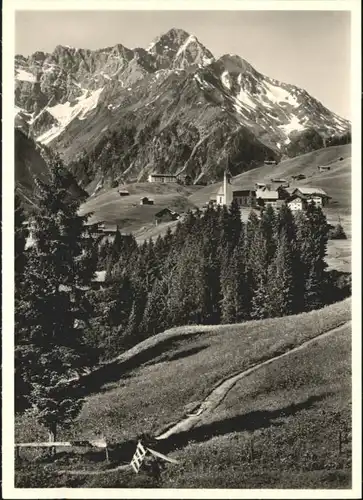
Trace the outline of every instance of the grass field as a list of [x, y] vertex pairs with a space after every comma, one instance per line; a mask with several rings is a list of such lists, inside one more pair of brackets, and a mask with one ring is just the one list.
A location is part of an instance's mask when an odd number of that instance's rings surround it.
[[[350, 319], [350, 299], [316, 311], [295, 316], [236, 325], [183, 327], [173, 329], [146, 340], [119, 358], [108, 370], [109, 377], [96, 387], [91, 386], [84, 408], [70, 430], [61, 432], [59, 438], [91, 439], [102, 433], [111, 443], [129, 442], [142, 433], [157, 435], [195, 409], [220, 381], [257, 363], [283, 352], [336, 327]], [[273, 488], [289, 480], [288, 469], [293, 459], [288, 453], [288, 445], [294, 434], [302, 439], [298, 425], [299, 419], [312, 427], [333, 418], [329, 399], [336, 405], [341, 398], [345, 409], [349, 399], [349, 356], [350, 328], [346, 328], [337, 349], [335, 337], [328, 342], [328, 351], [333, 353], [322, 360], [323, 349], [307, 348], [311, 360], [305, 362], [304, 352], [285, 359], [251, 375], [237, 384], [215, 411], [199, 424], [203, 432], [190, 431], [178, 444], [172, 455], [183, 459], [183, 467], [169, 466], [164, 474], [163, 486], [208, 486], [237, 487], [232, 480], [240, 477], [235, 471], [243, 465], [236, 455], [245, 453], [242, 445], [252, 432], [262, 433], [255, 445], [261, 448], [282, 442], [278, 456], [286, 460], [274, 474], [275, 460], [269, 465], [272, 451], [268, 451], [265, 465], [258, 462], [245, 468], [246, 481], [258, 488], [261, 481]], [[25, 415], [16, 421], [16, 441], [31, 441], [45, 437], [44, 431]], [[319, 462], [309, 462], [310, 472], [299, 462], [296, 466], [296, 481], [307, 479], [311, 471], [311, 480], [319, 486], [324, 480]], [[131, 480], [129, 475], [121, 471], [102, 479], [83, 479], [87, 485], [100, 485], [99, 481], [111, 481], [110, 486], [116, 486]], [[323, 432], [316, 449], [322, 461], [324, 456], [323, 447], [330, 446]], [[250, 423], [261, 418], [264, 424], [255, 429]], [[327, 467], [333, 469], [349, 466], [340, 463]], [[281, 418], [286, 432], [274, 422]], [[341, 481], [347, 485], [347, 475], [344, 471]], [[242, 475], [238, 487], [244, 487], [245, 481]], [[199, 444], [187, 443], [195, 439]], [[307, 411], [310, 418], [303, 417]]]
[[183, 464], [182, 468], [168, 467], [163, 478], [163, 486], [185, 488], [190, 484], [202, 488], [348, 488], [351, 480], [350, 442], [346, 442], [339, 453], [339, 432], [343, 432], [349, 438], [350, 424], [351, 357], [350, 332], [348, 327], [331, 337], [320, 339], [306, 349], [267, 366], [235, 385], [213, 415], [207, 417], [187, 436], [193, 441], [172, 455]]
[[[90, 222], [104, 221], [110, 223], [119, 224], [121, 232], [129, 232], [151, 230], [155, 222], [155, 214], [163, 208], [166, 207], [179, 212], [184, 212], [189, 208], [194, 206], [188, 199], [189, 195], [201, 187], [195, 186], [183, 186], [176, 184], [140, 183], [126, 185], [125, 187], [131, 195], [122, 197], [118, 193], [118, 188], [114, 188], [106, 192], [98, 194], [88, 199], [80, 208], [80, 214], [93, 213]], [[145, 196], [150, 198], [155, 201], [153, 205], [140, 205], [140, 199]]]

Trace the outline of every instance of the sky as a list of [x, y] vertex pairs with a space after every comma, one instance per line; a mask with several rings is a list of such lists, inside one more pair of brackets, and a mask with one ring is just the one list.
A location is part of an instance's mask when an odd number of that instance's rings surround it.
[[323, 103], [328, 108], [344, 118], [351, 119], [350, 81], [350, 12], [337, 11], [170, 11], [16, 11], [15, 52], [26, 56], [36, 51], [52, 52], [57, 45], [68, 45], [80, 48], [97, 49], [120, 43], [129, 48], [147, 47], [154, 38], [174, 27], [195, 35], [217, 58], [226, 53], [236, 54], [247, 60], [260, 72], [272, 78], [301, 87]]

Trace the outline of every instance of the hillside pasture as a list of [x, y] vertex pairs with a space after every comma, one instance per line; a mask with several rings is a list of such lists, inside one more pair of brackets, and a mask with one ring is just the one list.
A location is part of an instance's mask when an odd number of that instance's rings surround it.
[[[264, 165], [243, 173], [233, 178], [232, 184], [237, 189], [253, 189], [256, 182], [262, 182], [269, 183], [271, 178], [283, 178], [290, 182], [290, 186], [311, 186], [324, 188], [331, 197], [336, 208], [349, 210], [350, 206], [351, 186], [351, 145], [332, 146], [328, 148], [318, 150], [299, 156], [281, 161], [278, 165]], [[195, 193], [191, 194], [189, 198], [191, 202], [198, 206], [205, 204], [217, 191], [221, 187], [223, 183], [222, 182], [204, 187]], [[302, 174], [307, 178], [300, 181], [293, 181], [290, 176]], [[318, 167], [322, 165], [329, 165], [331, 170], [324, 172], [319, 172]], [[342, 162], [338, 158], [343, 158]]]
[[[83, 215], [88, 213], [92, 213], [92, 217], [88, 220], [91, 222], [98, 222], [103, 221], [110, 223], [119, 224], [121, 232], [132, 232], [137, 231], [146, 226], [149, 230], [155, 222], [155, 214], [165, 207], [178, 212], [185, 212], [188, 208], [192, 208], [195, 206], [189, 201], [188, 196], [198, 188], [191, 186], [181, 186], [177, 184], [141, 183], [136, 183], [123, 186], [130, 194], [127, 196], [122, 196], [118, 193], [119, 188], [114, 188], [106, 192], [100, 193], [89, 198], [85, 203], [81, 205], [79, 213]], [[140, 205], [141, 198], [146, 196], [154, 201], [154, 205]]]
[[[197, 488], [348, 488], [351, 483], [351, 349], [350, 328], [347, 326], [335, 334], [315, 341], [305, 349], [260, 369], [234, 386], [214, 413], [206, 417], [186, 436], [179, 436], [179, 449], [172, 455], [182, 463], [182, 467], [168, 467], [163, 478], [163, 487], [185, 488], [191, 485]], [[340, 432], [343, 443], [339, 449]]]
[[[308, 313], [288, 317], [246, 322], [241, 324], [210, 326], [190, 326], [174, 328], [149, 338], [118, 357], [93, 376], [83, 381], [87, 398], [83, 410], [71, 429], [60, 433], [59, 439], [75, 436], [79, 439], [94, 439], [101, 431], [110, 442], [121, 442], [142, 433], [158, 434], [196, 407], [220, 381], [240, 371], [303, 343], [350, 320], [350, 298], [342, 302]], [[17, 420], [16, 433], [17, 441], [29, 441], [46, 434], [25, 416]]]

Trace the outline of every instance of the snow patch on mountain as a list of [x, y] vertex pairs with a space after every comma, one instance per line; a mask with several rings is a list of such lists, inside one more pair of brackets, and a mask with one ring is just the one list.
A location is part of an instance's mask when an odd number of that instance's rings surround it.
[[96, 108], [99, 97], [104, 87], [101, 88], [94, 91], [90, 91], [84, 88], [82, 96], [77, 99], [77, 103], [73, 107], [69, 101], [65, 103], [46, 108], [49, 113], [57, 120], [58, 125], [53, 125], [50, 130], [47, 131], [36, 139], [37, 141], [44, 144], [48, 144], [62, 133], [70, 122], [77, 117], [81, 120], [85, 119], [90, 111]]
[[239, 93], [236, 97], [238, 100], [251, 107], [255, 109], [257, 107], [256, 105], [245, 90], [241, 88], [240, 92]]
[[224, 87], [228, 88], [229, 89], [231, 88], [229, 72], [225, 71], [221, 74], [221, 81]]
[[244, 117], [245, 117], [246, 113], [245, 112], [245, 108], [246, 108], [245, 104], [235, 97], [232, 98], [234, 102], [233, 106], [237, 113]]
[[276, 104], [278, 104], [282, 102], [286, 102], [295, 107], [299, 106], [296, 96], [293, 95], [281, 87], [272, 84], [265, 80], [263, 83], [267, 91], [267, 96], [270, 101]]
[[290, 120], [291, 121], [286, 124], [278, 126], [280, 128], [287, 134], [288, 134], [293, 131], [300, 131], [305, 129], [305, 126], [301, 124], [300, 120], [294, 115], [292, 115]]
[[33, 83], [37, 82], [36, 81], [36, 77], [31, 73], [22, 69], [17, 69], [15, 79], [21, 81], [25, 81]]
[[198, 42], [197, 38], [193, 35], [190, 35], [186, 40], [179, 48], [176, 54], [176, 58], [177, 57], [182, 54], [190, 43], [194, 42], [198, 43]]

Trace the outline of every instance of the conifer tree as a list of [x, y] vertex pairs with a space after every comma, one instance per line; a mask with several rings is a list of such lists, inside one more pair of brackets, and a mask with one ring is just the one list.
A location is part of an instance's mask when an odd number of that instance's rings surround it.
[[[25, 318], [22, 317], [21, 312], [22, 311], [21, 302], [23, 298], [23, 284], [26, 261], [26, 242], [29, 232], [25, 224], [25, 214], [19, 197], [15, 194], [15, 225], [14, 229], [15, 271], [15, 331], [18, 331], [19, 325], [24, 324]], [[26, 381], [22, 373], [24, 366], [21, 356], [21, 350], [17, 346], [18, 339], [16, 334], [15, 339], [15, 405], [16, 411], [20, 411], [28, 406], [26, 398], [29, 394], [30, 386]]]
[[242, 229], [241, 212], [237, 202], [234, 198], [229, 208], [230, 221], [229, 226], [230, 243], [233, 250], [239, 242], [240, 236]]
[[267, 247], [267, 242], [260, 225], [256, 231], [253, 239], [251, 245], [249, 259], [249, 266], [252, 278], [249, 286], [252, 286], [253, 294], [251, 305], [251, 317], [255, 319], [262, 319], [268, 316], [267, 306], [266, 302], [267, 284], [268, 259], [269, 257]]
[[251, 251], [253, 242], [255, 235], [258, 230], [259, 226], [259, 220], [256, 212], [251, 210], [249, 214], [245, 228], [245, 232], [244, 236], [245, 238], [245, 243], [244, 245], [245, 249], [246, 261], [249, 268], [253, 268], [253, 256]]
[[297, 239], [299, 246], [301, 270], [303, 274], [304, 288], [304, 309], [308, 310], [320, 307], [323, 303], [322, 293], [324, 286], [326, 264], [325, 259], [328, 236], [328, 228], [325, 216], [320, 207], [316, 207], [313, 202], [308, 205], [307, 211], [303, 214], [298, 214], [295, 218], [297, 233]]
[[321, 208], [313, 203], [310, 203], [306, 211], [306, 215], [309, 229], [309, 253], [311, 257], [308, 264], [308, 272], [305, 284], [305, 305], [308, 310], [317, 308], [322, 306], [324, 302], [323, 300], [322, 293], [324, 286], [326, 264], [325, 257], [327, 249], [328, 235], [328, 227], [326, 218]]
[[148, 337], [164, 330], [168, 327], [168, 310], [167, 299], [169, 286], [168, 285], [168, 280], [165, 278], [155, 280], [153, 287], [149, 295], [143, 316], [142, 324], [139, 329], [143, 332], [143, 336]]
[[280, 233], [276, 254], [269, 268], [266, 293], [267, 313], [269, 317], [277, 317], [292, 314], [293, 310], [294, 288], [293, 263], [291, 249], [287, 235], [282, 230]]
[[95, 272], [96, 262], [84, 225], [86, 218], [77, 214], [79, 203], [69, 197], [66, 190], [67, 182], [63, 167], [58, 158], [50, 164], [51, 181], [48, 186], [38, 181], [39, 195], [39, 210], [34, 216], [33, 236], [35, 243], [29, 250], [29, 256], [24, 277], [24, 294], [17, 310], [24, 321], [16, 325], [16, 343], [21, 354], [23, 376], [31, 388], [29, 398], [38, 419], [48, 429], [50, 440], [55, 440], [58, 424], [66, 425], [79, 413], [83, 401], [70, 391], [62, 390], [62, 385], [95, 361], [88, 357], [89, 350], [85, 347], [82, 325], [89, 319], [82, 305], [84, 294], [83, 288], [89, 284]]
[[[277, 240], [279, 240], [281, 234], [284, 234], [290, 250], [291, 255], [293, 278], [293, 295], [292, 312], [297, 313], [304, 310], [304, 267], [301, 261], [300, 249], [300, 245], [297, 234], [297, 224], [294, 216], [287, 205], [282, 205], [279, 211], [277, 221]], [[304, 215], [298, 212], [296, 216], [299, 220], [299, 217], [303, 217], [301, 222], [303, 226], [305, 223]]]
[[169, 275], [170, 284], [168, 294], [168, 301], [169, 323], [172, 325], [181, 325], [191, 323], [201, 323], [205, 314], [204, 290], [205, 290], [203, 278], [203, 250], [201, 245], [196, 245], [190, 238], [185, 244], [180, 253], [173, 267], [170, 266]]
[[221, 322], [228, 323], [239, 322], [245, 320], [249, 317], [250, 302], [251, 298], [248, 288], [248, 278], [246, 265], [245, 246], [244, 247], [245, 240], [243, 232], [243, 228], [241, 228], [240, 237], [234, 249], [230, 251], [226, 247], [221, 264], [221, 273], [220, 277], [221, 285]]
[[233, 260], [230, 255], [230, 251], [227, 247], [222, 254], [221, 259], [221, 271], [220, 275], [221, 291], [221, 322], [226, 324], [236, 322], [236, 296], [237, 292], [236, 269]]
[[274, 257], [277, 245], [276, 240], [276, 215], [274, 210], [271, 205], [269, 205], [262, 210], [260, 225], [263, 237], [265, 241], [266, 245], [266, 251], [267, 253], [266, 258], [266, 262], [267, 266], [271, 263]]

